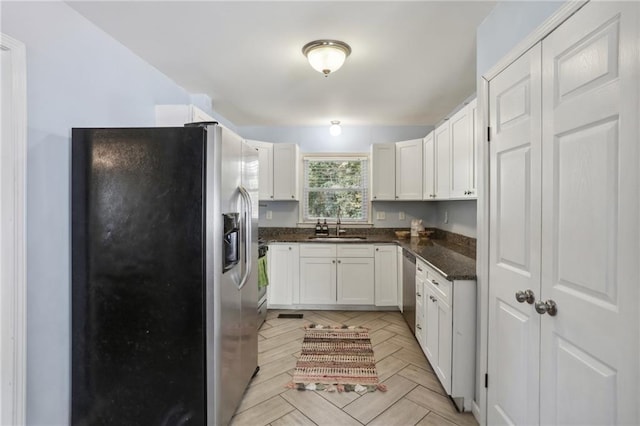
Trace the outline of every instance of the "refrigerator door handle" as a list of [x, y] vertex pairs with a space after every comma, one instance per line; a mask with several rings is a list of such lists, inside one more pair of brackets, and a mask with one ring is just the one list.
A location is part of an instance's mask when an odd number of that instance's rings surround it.
[[252, 265], [251, 241], [252, 229], [252, 219], [253, 215], [252, 210], [252, 201], [250, 195], [243, 186], [239, 186], [238, 189], [243, 199], [244, 204], [246, 204], [246, 209], [244, 213], [245, 221], [245, 233], [244, 237], [245, 253], [245, 273], [238, 286], [238, 290], [242, 289], [247, 282], [251, 273]]

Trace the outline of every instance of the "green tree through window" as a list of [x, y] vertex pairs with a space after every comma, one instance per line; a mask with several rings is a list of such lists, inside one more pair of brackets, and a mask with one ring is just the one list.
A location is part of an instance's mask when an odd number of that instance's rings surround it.
[[340, 209], [341, 220], [345, 222], [367, 222], [368, 218], [367, 158], [360, 156], [346, 157], [323, 158], [305, 157], [304, 162], [304, 221], [314, 221], [318, 219], [327, 219], [333, 221], [337, 220], [338, 206]]

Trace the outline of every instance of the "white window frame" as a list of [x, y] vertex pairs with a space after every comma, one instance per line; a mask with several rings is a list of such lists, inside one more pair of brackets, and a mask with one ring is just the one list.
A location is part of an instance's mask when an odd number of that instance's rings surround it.
[[309, 159], [318, 160], [329, 160], [327, 161], [342, 159], [350, 160], [363, 159], [367, 161], [367, 169], [365, 178], [367, 183], [366, 187], [368, 194], [366, 202], [367, 216], [365, 221], [351, 221], [346, 218], [341, 220], [342, 224], [355, 227], [362, 226], [370, 227], [372, 225], [371, 216], [372, 212], [371, 197], [371, 159], [369, 153], [357, 153], [348, 152], [344, 153], [305, 153], [300, 156], [300, 169], [299, 176], [301, 184], [299, 191], [300, 195], [299, 214], [299, 225], [313, 225], [317, 221], [305, 220], [305, 213], [307, 200], [306, 195], [305, 168], [305, 160]]

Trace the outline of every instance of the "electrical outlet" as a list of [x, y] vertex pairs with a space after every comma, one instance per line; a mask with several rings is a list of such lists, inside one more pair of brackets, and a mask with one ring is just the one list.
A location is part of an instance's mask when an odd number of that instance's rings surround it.
[[448, 224], [448, 212], [449, 211], [445, 210], [444, 215], [444, 224]]
[[273, 216], [273, 212], [271, 210], [267, 210], [266, 213], [266, 218], [267, 220], [271, 220]]
[[376, 219], [379, 220], [385, 220], [386, 218], [386, 213], [383, 211], [380, 211], [376, 212]]
[[405, 212], [401, 211], [399, 213], [399, 220], [405, 220]]

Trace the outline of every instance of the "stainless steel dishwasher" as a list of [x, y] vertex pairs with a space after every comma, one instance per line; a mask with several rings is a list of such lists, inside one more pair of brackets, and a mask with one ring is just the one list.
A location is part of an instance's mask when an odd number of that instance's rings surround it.
[[416, 258], [414, 254], [403, 248], [402, 276], [403, 286], [403, 294], [402, 298], [403, 306], [403, 316], [414, 334], [415, 330], [416, 290], [415, 280], [416, 276]]

